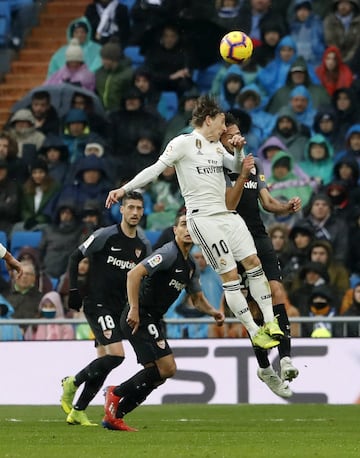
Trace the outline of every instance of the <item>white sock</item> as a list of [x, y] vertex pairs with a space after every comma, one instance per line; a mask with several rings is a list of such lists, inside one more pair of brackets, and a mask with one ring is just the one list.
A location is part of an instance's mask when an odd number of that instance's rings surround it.
[[259, 306], [264, 318], [264, 322], [266, 323], [274, 320], [274, 315], [273, 310], [271, 290], [267, 279], [265, 275], [261, 265], [247, 271], [246, 272], [249, 282], [249, 286], [250, 292], [252, 296]]
[[254, 321], [246, 300], [241, 291], [239, 279], [234, 281], [223, 283], [223, 287], [225, 295], [226, 301], [229, 307], [234, 314], [236, 318], [238, 318], [245, 327], [252, 338], [256, 334], [259, 328]]

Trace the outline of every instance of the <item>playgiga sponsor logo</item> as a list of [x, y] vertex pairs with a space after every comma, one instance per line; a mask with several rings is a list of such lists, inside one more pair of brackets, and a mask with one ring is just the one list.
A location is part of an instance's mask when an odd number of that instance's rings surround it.
[[120, 268], [121, 269], [127, 269], [129, 270], [135, 267], [136, 265], [137, 264], [133, 261], [130, 261], [116, 258], [116, 257], [109, 255], [107, 259], [107, 264], [111, 264]]

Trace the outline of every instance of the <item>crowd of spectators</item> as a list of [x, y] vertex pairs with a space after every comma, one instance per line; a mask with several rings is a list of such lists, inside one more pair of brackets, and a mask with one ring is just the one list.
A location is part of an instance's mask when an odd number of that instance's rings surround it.
[[[66, 274], [68, 254], [97, 227], [118, 222], [112, 211], [104, 209], [104, 201], [109, 190], [119, 186], [158, 158], [165, 144], [176, 135], [190, 131], [191, 113], [198, 95], [206, 92], [216, 97], [223, 109], [236, 115], [247, 141], [247, 152], [261, 158], [271, 195], [282, 201], [299, 195], [304, 206], [300, 214], [285, 216], [263, 213], [264, 220], [279, 258], [290, 303], [303, 316], [359, 316], [360, 254], [360, 104], [360, 0], [294, 0], [290, 1], [252, 0], [133, 0], [93, 0], [84, 10], [83, 16], [75, 18], [68, 25], [65, 44], [52, 55], [43, 84], [18, 101], [0, 135], [0, 228], [10, 240], [15, 231], [42, 231], [42, 240], [34, 251], [20, 254], [27, 267], [22, 282], [1, 282], [1, 318], [71, 316], [66, 307]], [[183, 203], [174, 171], [169, 169], [144, 190], [145, 214], [141, 224], [144, 230], [166, 231]], [[255, 50], [251, 59], [239, 65], [230, 65], [221, 60], [218, 49], [219, 40], [227, 31], [241, 29], [252, 38]], [[20, 339], [74, 338], [75, 334], [49, 326], [21, 330]], [[25, 11], [37, 2], [23, 0], [20, 11], [13, 11], [11, 44], [24, 47], [21, 20]], [[173, 309], [191, 314], [185, 297]], [[330, 335], [341, 336], [341, 329], [325, 325]], [[352, 325], [350, 335], [359, 335], [359, 329]], [[313, 328], [306, 327], [302, 335], [312, 335]]]

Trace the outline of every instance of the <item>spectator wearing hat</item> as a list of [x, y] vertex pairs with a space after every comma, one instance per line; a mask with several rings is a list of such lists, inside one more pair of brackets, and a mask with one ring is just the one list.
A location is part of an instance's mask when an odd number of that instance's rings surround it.
[[335, 217], [343, 220], [348, 225], [352, 219], [354, 207], [359, 202], [351, 202], [349, 190], [346, 183], [341, 180], [334, 180], [326, 186], [325, 191], [329, 197], [331, 201], [333, 209], [333, 213]]
[[260, 25], [261, 41], [259, 45], [255, 47], [252, 58], [253, 62], [258, 66], [262, 68], [266, 66], [270, 61], [274, 59], [275, 55], [276, 48], [278, 44], [287, 31], [284, 27], [284, 24], [279, 23], [270, 21], [266, 21], [266, 22]]
[[308, 299], [307, 308], [300, 315], [312, 317], [319, 319], [314, 323], [305, 323], [301, 325], [301, 333], [302, 337], [317, 337], [321, 336], [332, 337], [340, 337], [343, 335], [339, 325], [335, 323], [330, 323], [326, 321], [321, 321], [322, 317], [326, 318], [331, 317], [338, 316], [339, 304], [338, 298], [333, 296], [330, 290], [324, 285], [314, 287]]
[[17, 183], [9, 178], [8, 173], [9, 165], [7, 161], [0, 158], [0, 230], [5, 232], [9, 235], [15, 223], [20, 220], [20, 188]]
[[318, 79], [314, 73], [309, 71], [308, 65], [302, 56], [298, 56], [291, 66], [288, 73], [284, 86], [278, 89], [269, 101], [266, 110], [275, 115], [282, 107], [287, 105], [291, 91], [297, 86], [302, 85], [306, 87], [310, 94], [313, 106], [317, 109], [321, 106], [330, 103], [330, 97], [324, 87], [313, 81], [318, 81]]
[[99, 112], [99, 107], [97, 103], [98, 96], [95, 94], [92, 96], [86, 94], [80, 89], [74, 91], [70, 101], [70, 105], [68, 110], [74, 108], [83, 110], [86, 114], [90, 131], [95, 133], [99, 135], [104, 138], [106, 137], [108, 130], [108, 123], [106, 114], [101, 108], [101, 112]]
[[64, 185], [69, 169], [69, 162], [68, 164], [69, 154], [68, 149], [62, 139], [57, 135], [49, 134], [46, 138], [42, 146], [38, 152], [39, 155], [44, 158], [47, 163], [48, 167], [49, 175], [60, 185]]
[[316, 64], [320, 61], [325, 48], [324, 33], [322, 19], [317, 15], [313, 13], [311, 0], [295, 0], [294, 5], [293, 15], [289, 22], [290, 34], [297, 43], [298, 54], [304, 58], [307, 63], [312, 65]]
[[306, 313], [309, 301], [309, 298], [315, 286], [326, 285], [330, 290], [329, 277], [325, 264], [307, 261], [296, 274], [293, 281], [288, 286], [288, 292], [290, 303], [296, 307], [302, 317]]
[[82, 231], [82, 226], [79, 222], [79, 216], [74, 199], [70, 196], [69, 200], [59, 200], [54, 214], [54, 218], [48, 226], [43, 229], [42, 237], [39, 246], [40, 254], [44, 270], [50, 277], [58, 279], [66, 270], [71, 252], [78, 246], [78, 242]]
[[21, 204], [21, 221], [14, 225], [13, 231], [26, 230], [41, 230], [48, 225], [51, 221], [55, 207], [57, 198], [59, 194], [60, 186], [54, 179], [50, 177], [48, 170], [48, 165], [44, 159], [39, 158], [32, 163], [30, 171], [30, 176], [22, 187]]
[[[23, 340], [23, 333], [18, 325], [2, 324], [0, 327], [0, 341], [19, 341]], [[0, 320], [13, 319], [14, 309], [10, 303], [4, 296], [0, 294]]]
[[100, 98], [106, 111], [110, 111], [118, 109], [121, 103], [122, 98], [127, 89], [130, 87], [133, 74], [131, 60], [125, 56], [119, 43], [111, 40], [104, 45], [103, 46], [100, 53], [102, 65], [95, 73], [96, 86], [96, 91]]
[[82, 227], [82, 232], [79, 241], [79, 245], [85, 241], [93, 232], [103, 226], [102, 215], [102, 208], [97, 200], [89, 200], [85, 202], [81, 213]]
[[142, 94], [137, 88], [132, 87], [124, 94], [119, 109], [110, 113], [109, 116], [110, 127], [109, 132], [112, 153], [116, 159], [120, 160], [128, 156], [135, 147], [139, 131], [146, 129], [152, 130], [154, 134], [160, 136], [164, 126], [164, 122], [160, 116], [144, 110], [144, 104]]
[[290, 68], [297, 56], [297, 48], [296, 43], [291, 36], [287, 35], [281, 39], [276, 48], [274, 59], [259, 71], [255, 81], [266, 94], [268, 98], [272, 97], [276, 91], [284, 85]]
[[360, 0], [350, 0], [346, 1], [340, 0], [333, 0], [332, 5], [332, 9], [324, 18], [323, 22], [325, 41], [328, 46], [333, 45], [338, 47], [344, 62], [349, 63], [354, 56], [355, 52], [360, 46]]
[[333, 159], [334, 155], [333, 148], [326, 138], [320, 134], [314, 134], [309, 140], [304, 152], [305, 159], [299, 163], [300, 166], [309, 177], [315, 182], [314, 189], [318, 190], [330, 183], [333, 177], [333, 169], [334, 163]]
[[78, 216], [82, 213], [85, 203], [90, 200], [98, 202], [102, 209], [102, 218], [104, 225], [109, 224], [110, 219], [109, 210], [105, 209], [104, 204], [109, 190], [114, 186], [107, 174], [106, 167], [103, 158], [94, 155], [90, 155], [80, 159], [77, 164], [77, 168], [73, 182], [66, 185], [62, 190], [59, 197], [59, 202], [73, 201]]
[[342, 156], [344, 149], [354, 155], [359, 156], [358, 152], [360, 148], [357, 139], [357, 134], [359, 133], [360, 119], [360, 111], [355, 94], [351, 88], [339, 88], [334, 93], [332, 97], [332, 103], [337, 121], [337, 134], [343, 141], [341, 150], [335, 155], [335, 161]]
[[151, 131], [147, 129], [139, 131], [134, 150], [130, 154], [129, 158], [123, 162], [122, 166], [119, 170], [121, 174], [117, 177], [121, 182], [125, 182], [130, 179], [144, 169], [156, 162], [160, 154], [160, 139]]
[[72, 165], [79, 157], [83, 157], [86, 144], [90, 142], [95, 142], [95, 141], [104, 143], [104, 140], [96, 133], [91, 131], [89, 127], [87, 114], [82, 109], [71, 108], [68, 112], [64, 120], [64, 131], [61, 138], [68, 148], [69, 154], [69, 160]]
[[289, 106], [284, 106], [278, 112], [275, 126], [272, 132], [272, 136], [275, 136], [283, 142], [286, 147], [286, 149], [291, 155], [295, 162], [299, 162], [304, 159], [304, 151], [310, 137], [309, 129], [298, 122], [294, 113]]
[[351, 206], [359, 206], [360, 198], [360, 186], [359, 182], [360, 174], [360, 167], [356, 160], [350, 155], [346, 154], [340, 159], [335, 163], [333, 170], [333, 179], [336, 181], [340, 181], [345, 184], [348, 190], [349, 194], [349, 198]]
[[335, 154], [340, 151], [343, 147], [344, 143], [344, 138], [338, 135], [337, 122], [335, 111], [331, 105], [327, 104], [320, 107], [315, 115], [312, 130], [315, 134], [319, 134], [323, 135], [326, 139], [332, 146]]
[[244, 111], [250, 116], [251, 116], [253, 129], [255, 130], [257, 136], [262, 143], [269, 137], [275, 125], [276, 119], [275, 115], [271, 114], [264, 110], [264, 105], [260, 88], [254, 83], [243, 87], [237, 97], [238, 105], [240, 109]]
[[231, 65], [226, 72], [222, 84], [219, 97], [219, 102], [221, 107], [224, 111], [228, 111], [233, 108], [239, 108], [237, 97], [242, 89], [245, 85], [244, 79], [242, 73], [242, 69], [237, 65]]
[[338, 47], [331, 45], [326, 48], [323, 54], [321, 63], [315, 69], [316, 74], [319, 78], [320, 82], [325, 88], [329, 95], [332, 96], [337, 89], [342, 88], [349, 88], [354, 80], [354, 76], [349, 66], [344, 63], [341, 53]]
[[36, 121], [30, 109], [23, 108], [18, 110], [11, 116], [7, 129], [18, 143], [18, 157], [26, 159], [27, 153], [31, 156], [35, 154], [37, 150], [41, 147], [45, 139], [45, 135], [36, 129]]
[[112, 37], [116, 37], [120, 42], [122, 47], [126, 47], [130, 34], [130, 20], [128, 7], [117, 0], [95, 0], [86, 6], [85, 15], [92, 27], [92, 39], [97, 42], [103, 45], [107, 43]]
[[272, 197], [285, 197], [287, 201], [296, 196], [300, 197], [303, 206], [307, 205], [311, 197], [313, 190], [308, 180], [299, 177], [294, 173], [293, 166], [293, 160], [291, 156], [283, 150], [276, 153], [271, 162], [272, 172], [268, 180], [268, 188]]
[[348, 252], [349, 236], [347, 224], [333, 214], [332, 203], [329, 197], [326, 193], [318, 193], [313, 196], [309, 204], [308, 209], [304, 221], [308, 222], [314, 231], [315, 239], [320, 240], [327, 240], [332, 246], [334, 254], [334, 259], [345, 264], [348, 258]]
[[83, 16], [75, 19], [69, 23], [66, 33], [67, 45], [63, 46], [56, 51], [51, 58], [49, 64], [47, 77], [50, 77], [54, 73], [61, 69], [66, 63], [66, 51], [72, 38], [77, 38], [82, 49], [83, 53], [83, 61], [91, 72], [95, 72], [101, 66], [100, 51], [102, 46], [91, 39], [92, 33], [92, 28], [87, 18]]
[[341, 151], [336, 154], [335, 159], [336, 164], [340, 160], [346, 157], [350, 158], [356, 161], [360, 168], [360, 122], [352, 125], [347, 131], [345, 137], [345, 148]]
[[72, 38], [65, 52], [65, 65], [49, 77], [44, 84], [51, 85], [56, 85], [64, 83], [68, 83], [82, 87], [91, 91], [95, 91], [95, 77], [94, 73], [90, 71], [84, 61], [83, 51], [77, 38]]

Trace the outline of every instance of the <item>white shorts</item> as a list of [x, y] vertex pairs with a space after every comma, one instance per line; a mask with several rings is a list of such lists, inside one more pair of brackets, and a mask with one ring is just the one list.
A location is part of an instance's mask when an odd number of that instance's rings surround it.
[[192, 238], [193, 242], [201, 247], [208, 264], [212, 266], [217, 273], [222, 274], [226, 273], [236, 268], [236, 261], [240, 261], [253, 254], [258, 254], [252, 237], [243, 219], [238, 214], [229, 212], [208, 216], [198, 216], [191, 215], [187, 222], [188, 230]]

